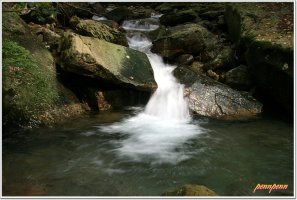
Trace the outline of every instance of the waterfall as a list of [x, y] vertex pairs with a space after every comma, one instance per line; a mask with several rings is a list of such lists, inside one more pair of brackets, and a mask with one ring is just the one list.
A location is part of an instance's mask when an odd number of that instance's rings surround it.
[[[144, 109], [135, 116], [107, 126], [101, 127], [102, 130], [111, 134], [116, 134], [123, 133], [129, 137], [115, 143], [120, 146], [117, 150], [119, 155], [137, 161], [151, 161], [153, 163], [176, 163], [189, 158], [190, 152], [186, 152], [183, 145], [190, 139], [204, 131], [196, 124], [192, 124], [187, 102], [183, 94], [184, 90], [184, 86], [178, 82], [172, 73], [176, 66], [169, 65], [164, 63], [162, 58], [156, 54], [153, 54], [150, 50], [152, 43], [145, 33], [156, 29], [158, 18], [154, 17], [147, 19], [124, 21], [122, 26], [127, 32], [127, 37], [130, 48], [146, 53], [148, 57], [154, 72], [154, 77], [158, 87], [151, 97]], [[184, 149], [183, 151], [177, 151], [177, 149]]]
[[[184, 86], [178, 83], [176, 79], [172, 74], [172, 72], [176, 67], [164, 63], [161, 57], [156, 54], [153, 54], [150, 50], [152, 43], [145, 35], [139, 32], [135, 32], [127, 35], [129, 47], [143, 52], [147, 54], [152, 67], [154, 72], [154, 77], [156, 82], [158, 86], [157, 90], [153, 94], [145, 108], [144, 113], [148, 115], [154, 116], [162, 120], [172, 120], [176, 122], [181, 122], [188, 121], [190, 118], [187, 102], [183, 94]], [[129, 25], [127, 21], [126, 23], [125, 23], [127, 27], [132, 27], [132, 25]]]

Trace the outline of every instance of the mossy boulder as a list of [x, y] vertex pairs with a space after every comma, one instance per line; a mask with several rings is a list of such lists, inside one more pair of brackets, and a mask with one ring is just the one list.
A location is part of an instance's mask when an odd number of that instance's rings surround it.
[[58, 82], [56, 75], [56, 70], [54, 60], [50, 52], [45, 48], [43, 43], [39, 40], [35, 34], [31, 33], [29, 28], [17, 14], [13, 13], [3, 13], [3, 44], [2, 48], [3, 62], [3, 66], [2, 70], [3, 76], [3, 82], [2, 86], [3, 92], [3, 125], [5, 130], [22, 126], [34, 127], [43, 124], [48, 125], [62, 121], [70, 117], [77, 116], [85, 111], [84, 110], [75, 95]]
[[189, 106], [190, 110], [199, 115], [219, 119], [228, 119], [232, 120], [252, 118], [261, 113], [262, 111], [262, 104], [249, 95], [247, 94], [241, 93], [225, 85], [206, 76], [204, 76], [189, 69], [183, 67], [179, 67], [174, 70], [174, 74], [178, 79], [181, 83], [185, 84], [185, 94], [188, 98]]
[[294, 14], [293, 3], [291, 2], [268, 3], [232, 3], [227, 6], [225, 14], [225, 19], [228, 29], [231, 38], [237, 46], [237, 52], [242, 52], [243, 60], [247, 63], [251, 70], [252, 78], [255, 82], [256, 86], [256, 92], [258, 96], [269, 109], [274, 110], [279, 110], [292, 116], [294, 107], [293, 98], [294, 91], [293, 60], [293, 18]]
[[181, 187], [170, 190], [163, 193], [162, 196], [219, 196], [215, 192], [203, 185], [192, 185], [188, 184]]
[[70, 72], [93, 79], [101, 80], [127, 87], [150, 91], [156, 87], [156, 82], [155, 84], [152, 68], [146, 54], [126, 47], [114, 44], [95, 38], [87, 37], [72, 33], [65, 33], [60, 44], [60, 58], [61, 56], [60, 65], [64, 70]]
[[190, 54], [199, 55], [204, 54], [201, 56], [207, 57], [211, 57], [205, 54], [210, 54], [216, 47], [218, 41], [217, 41], [216, 37], [205, 28], [200, 25], [196, 24], [183, 24], [185, 25], [180, 25], [169, 28], [167, 30], [159, 32], [158, 38], [155, 40], [153, 42], [152, 52], [160, 54], [163, 58], [174, 58], [179, 55], [184, 54]]
[[70, 22], [72, 25], [76, 33], [77, 33], [84, 36], [94, 37], [109, 42], [125, 46], [128, 46], [128, 43], [124, 33], [123, 33], [116, 29], [112, 28], [105, 24], [98, 21], [92, 20], [84, 20], [75, 16], [71, 18]]

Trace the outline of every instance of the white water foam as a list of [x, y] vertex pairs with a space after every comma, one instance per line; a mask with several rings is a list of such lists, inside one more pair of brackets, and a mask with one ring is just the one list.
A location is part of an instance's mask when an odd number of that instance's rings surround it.
[[[191, 118], [189, 112], [187, 101], [183, 96], [184, 86], [177, 82], [176, 78], [171, 74], [175, 67], [164, 63], [161, 57], [150, 52], [152, 43], [142, 32], [136, 31], [143, 28], [142, 26], [138, 27], [135, 22], [134, 32], [131, 33], [131, 26], [126, 25], [131, 21], [123, 22], [125, 28], [130, 31], [127, 36], [129, 47], [143, 52], [147, 54], [154, 71], [154, 77], [158, 87], [151, 97], [144, 110], [135, 116], [107, 126], [101, 127], [102, 131], [114, 134], [123, 133], [129, 137], [120, 141], [114, 142], [120, 147], [116, 150], [119, 156], [131, 159], [135, 161], [147, 161], [152, 159], [151, 163], [176, 163], [189, 158], [191, 153], [186, 151], [185, 143], [204, 131], [197, 125], [191, 124]], [[149, 25], [147, 29], [151, 28]]]

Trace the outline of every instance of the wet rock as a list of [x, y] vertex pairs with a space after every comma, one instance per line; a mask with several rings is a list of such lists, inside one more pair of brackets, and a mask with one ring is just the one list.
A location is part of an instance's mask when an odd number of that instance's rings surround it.
[[227, 86], [208, 77], [198, 74], [191, 70], [181, 67], [174, 69], [174, 74], [178, 79], [181, 83], [185, 84], [185, 89], [189, 94], [188, 99], [189, 107], [193, 112], [203, 116], [220, 119], [243, 119], [253, 117], [258, 114], [262, 113], [262, 104], [257, 101], [252, 97], [247, 95], [244, 95], [237, 91], [232, 89]]
[[192, 64], [194, 60], [194, 57], [190, 54], [182, 54], [184, 55], [180, 55], [177, 59], [178, 64], [183, 66]]
[[144, 53], [122, 46], [110, 43], [103, 40], [99, 40], [98, 38], [94, 38], [82, 36], [72, 33], [65, 33], [60, 44], [61, 67], [65, 70], [82, 76], [114, 83], [126, 87], [131, 87], [136, 89], [149, 91], [155, 88], [156, 84], [154, 80], [153, 71], [147, 57]]
[[162, 196], [218, 196], [215, 192], [206, 187], [202, 185], [189, 185], [189, 184], [181, 187], [170, 190], [163, 193]]
[[123, 20], [127, 19], [128, 17], [132, 15], [131, 11], [125, 6], [122, 6], [118, 7], [110, 11], [104, 15], [106, 17], [111, 20], [115, 21], [120, 24]]
[[196, 54], [196, 55], [208, 53], [216, 49], [217, 40], [216, 37], [205, 28], [200, 25], [196, 24], [187, 24], [183, 25], [180, 25], [166, 29], [165, 31], [159, 33], [159, 37], [153, 42], [152, 52], [160, 54], [163, 58], [173, 58], [179, 55], [184, 54]]
[[173, 26], [187, 22], [190, 22], [196, 19], [197, 15], [196, 14], [193, 10], [184, 10], [174, 13], [170, 13], [162, 15], [160, 19], [160, 23], [163, 25], [168, 26]]
[[74, 17], [71, 18], [70, 22], [74, 28], [76, 32], [77, 33], [81, 35], [93, 37], [113, 43], [125, 46], [128, 46], [128, 43], [124, 33], [121, 32], [104, 24], [99, 21], [91, 20], [84, 20], [74, 16]]
[[244, 65], [241, 65], [228, 71], [225, 75], [225, 83], [233, 88], [241, 90], [247, 90], [251, 87], [252, 83], [252, 79], [250, 69], [249, 67]]

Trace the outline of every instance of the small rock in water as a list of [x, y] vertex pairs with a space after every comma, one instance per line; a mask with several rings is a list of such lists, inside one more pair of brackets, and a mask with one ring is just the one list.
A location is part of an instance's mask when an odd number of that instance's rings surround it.
[[179, 188], [177, 188], [167, 191], [162, 194], [162, 196], [219, 196], [215, 192], [206, 187], [202, 185], [191, 185], [187, 184], [189, 185], [185, 185]]

